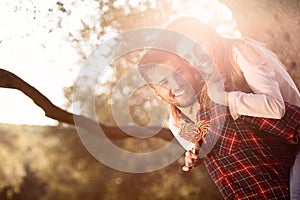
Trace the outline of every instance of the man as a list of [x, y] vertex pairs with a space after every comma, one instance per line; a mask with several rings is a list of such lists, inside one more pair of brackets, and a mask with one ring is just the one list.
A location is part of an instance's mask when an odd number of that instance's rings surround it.
[[[169, 103], [172, 109], [171, 122], [170, 128], [177, 139], [188, 151], [186, 161], [187, 167], [192, 167], [198, 159], [192, 149], [196, 140], [201, 145], [200, 150], [205, 165], [220, 191], [225, 199], [289, 199], [289, 171], [293, 160], [295, 144], [299, 138], [300, 108], [286, 103], [284, 104], [285, 114], [279, 119], [241, 115], [234, 117], [230, 109], [228, 99], [228, 93], [220, 90], [213, 91], [212, 89], [219, 85], [218, 80], [205, 79], [205, 75], [186, 59], [174, 53], [163, 50], [151, 49], [142, 57], [139, 63], [142, 75], [148, 83], [154, 94]], [[237, 77], [234, 70], [223, 71], [219, 68], [221, 72], [222, 78], [225, 83], [225, 88], [230, 91], [238, 90], [248, 94], [252, 92], [244, 76]], [[200, 108], [195, 121], [182, 116], [179, 108], [193, 106]], [[223, 65], [233, 66], [226, 60], [228, 55], [219, 49], [214, 51], [210, 51], [211, 55], [215, 55], [221, 51], [225, 56], [220, 59], [213, 59], [214, 63], [221, 59]], [[202, 43], [206, 50], [212, 50], [216, 45], [222, 42], [216, 43], [216, 37], [214, 40]], [[202, 34], [186, 34], [197, 42]], [[190, 25], [190, 29], [182, 28], [174, 29], [181, 33], [192, 32]], [[210, 127], [208, 132], [203, 131], [203, 122]], [[228, 48], [230, 42], [225, 42], [222, 48]], [[276, 111], [263, 114], [277, 115]], [[207, 69], [207, 59], [202, 67]], [[269, 109], [262, 107], [258, 112]], [[276, 103], [272, 103], [270, 98], [271, 105], [281, 105]], [[206, 77], [213, 77], [213, 73]], [[236, 78], [230, 81], [230, 77]], [[213, 33], [208, 35], [212, 37]]]

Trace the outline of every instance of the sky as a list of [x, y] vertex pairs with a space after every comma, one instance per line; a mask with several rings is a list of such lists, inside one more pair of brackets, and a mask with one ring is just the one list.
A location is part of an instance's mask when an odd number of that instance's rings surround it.
[[[72, 85], [80, 66], [79, 62], [80, 58], [71, 43], [65, 39], [69, 32], [74, 33], [81, 28], [81, 20], [88, 20], [89, 16], [97, 14], [94, 8], [98, 5], [94, 0], [77, 1], [73, 0], [63, 1], [65, 7], [71, 8], [72, 12], [67, 19], [62, 22], [63, 29], [55, 28], [56, 24], [57, 12], [50, 12], [57, 8], [56, 1], [50, 0], [0, 0], [0, 67], [17, 75], [36, 88], [52, 101], [56, 105], [63, 108], [65, 103], [63, 92], [63, 87]], [[44, 112], [33, 103], [34, 102], [19, 91], [0, 88], [0, 123], [43, 125], [56, 125], [57, 122], [44, 116]], [[228, 8], [221, 5], [215, 6], [218, 0], [195, 0], [193, 3], [191, 0], [184, 10], [190, 15], [197, 16], [205, 20], [215, 16], [227, 22], [232, 20], [232, 15]], [[200, 11], [199, 7], [208, 3], [212, 5], [204, 11]], [[225, 27], [220, 27], [220, 31], [227, 31]], [[123, 0], [118, 0], [119, 4], [122, 5]], [[135, 3], [140, 0], [131, 0]], [[76, 6], [71, 3], [76, 1]], [[49, 32], [50, 28], [53, 31]]]
[[[66, 33], [60, 29], [56, 29], [49, 34], [49, 30], [53, 24], [51, 24], [51, 12], [48, 10], [56, 5], [56, 1], [50, 0], [45, 1], [13, 0], [0, 0], [0, 58], [0, 67], [17, 75], [36, 88], [51, 100], [55, 104], [62, 107], [65, 102], [63, 95], [63, 87], [71, 85], [76, 73], [75, 69], [79, 58], [71, 44], [65, 40]], [[57, 122], [44, 116], [44, 112], [32, 102], [33, 101], [18, 91], [0, 88], [0, 123], [26, 124], [47, 125], [55, 125]]]

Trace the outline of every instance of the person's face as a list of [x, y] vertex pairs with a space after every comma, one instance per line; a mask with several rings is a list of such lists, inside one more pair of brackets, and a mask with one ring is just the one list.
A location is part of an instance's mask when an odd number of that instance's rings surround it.
[[160, 97], [168, 103], [176, 106], [185, 107], [192, 105], [197, 99], [197, 95], [200, 91], [201, 86], [200, 85], [201, 81], [199, 73], [184, 60], [180, 58], [171, 58], [173, 59], [168, 59], [163, 63], [159, 65], [153, 66], [147, 76], [148, 80], [153, 91], [156, 96]]

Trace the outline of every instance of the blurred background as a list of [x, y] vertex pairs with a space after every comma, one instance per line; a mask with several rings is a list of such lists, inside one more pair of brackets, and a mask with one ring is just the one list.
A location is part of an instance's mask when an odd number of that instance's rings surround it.
[[[146, 27], [161, 27], [173, 19], [185, 15], [193, 16], [214, 26], [220, 34], [232, 37], [248, 36], [263, 42], [279, 56], [299, 88], [300, 84], [300, 36], [300, 4], [298, 0], [281, 1], [255, 0], [246, 2], [241, 0], [174, 0], [67, 0], [63, 1], [11, 0], [0, 0], [0, 67], [14, 73], [39, 90], [57, 106], [72, 112], [72, 103], [73, 83], [86, 58], [103, 42], [124, 31]], [[182, 173], [180, 169], [183, 164], [183, 158], [162, 169], [150, 173], [138, 174], [119, 172], [104, 165], [91, 156], [82, 144], [74, 127], [50, 119], [44, 116], [44, 112], [19, 91], [0, 88], [0, 199], [222, 199], [203, 165], [188, 173]], [[133, 52], [115, 59], [105, 72], [105, 78], [100, 81], [95, 96], [97, 117], [101, 123], [112, 126], [116, 125], [111, 110], [111, 105], [116, 105], [127, 95], [135, 79], [128, 80], [127, 84], [118, 88], [117, 94], [112, 99], [112, 92], [121, 76], [134, 67], [138, 58], [138, 52]], [[149, 114], [150, 108], [157, 105], [165, 107], [163, 103], [154, 98], [147, 88], [142, 88], [131, 96], [129, 110], [132, 121], [123, 121], [124, 126], [133, 123], [144, 126], [150, 121]], [[163, 147], [167, 142], [157, 138], [144, 140], [125, 139], [113, 142], [120, 147], [133, 152], [145, 152]], [[83, 113], [93, 109], [83, 103], [85, 96], [94, 86], [90, 85], [78, 103]], [[126, 116], [126, 112], [118, 114]]]

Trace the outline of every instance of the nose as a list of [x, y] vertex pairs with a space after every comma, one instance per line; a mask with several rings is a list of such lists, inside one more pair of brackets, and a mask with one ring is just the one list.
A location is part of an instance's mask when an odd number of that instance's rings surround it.
[[168, 89], [169, 87], [172, 92], [177, 90], [180, 89], [180, 85], [182, 85], [181, 80], [178, 76], [181, 76], [177, 74], [175, 76], [173, 73], [173, 75], [169, 77], [168, 84]]

